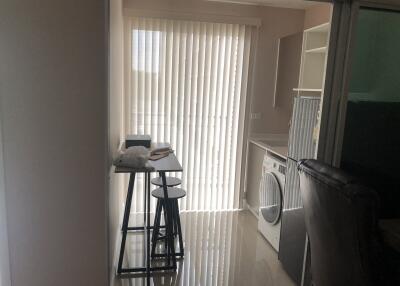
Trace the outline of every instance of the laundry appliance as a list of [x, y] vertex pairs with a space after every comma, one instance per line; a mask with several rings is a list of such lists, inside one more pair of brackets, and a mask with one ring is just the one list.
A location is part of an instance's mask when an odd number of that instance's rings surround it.
[[259, 197], [260, 204], [259, 211], [258, 229], [261, 233], [264, 236], [277, 252], [279, 251], [279, 246], [281, 226], [281, 217], [283, 206], [283, 201], [286, 167], [286, 159], [268, 150], [263, 160], [262, 174], [260, 182]]

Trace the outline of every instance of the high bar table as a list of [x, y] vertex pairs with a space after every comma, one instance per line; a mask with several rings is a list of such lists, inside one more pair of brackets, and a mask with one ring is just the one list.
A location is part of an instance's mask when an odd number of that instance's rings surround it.
[[[170, 153], [168, 156], [155, 161], [148, 161], [146, 166], [142, 168], [115, 167], [115, 173], [126, 173], [130, 174], [127, 194], [122, 226], [122, 236], [119, 256], [117, 270], [117, 274], [130, 273], [139, 273], [146, 274], [147, 280], [147, 284], [149, 285], [151, 273], [155, 271], [176, 270], [176, 260], [174, 246], [174, 242], [170, 241], [172, 264], [170, 267], [168, 258], [168, 266], [151, 267], [150, 261], [150, 230], [154, 227], [150, 225], [150, 174], [154, 172], [158, 172], [163, 181], [164, 187], [164, 192], [167, 192], [166, 179], [166, 172], [181, 172], [183, 171], [182, 167], [174, 153]], [[128, 231], [144, 231], [145, 239], [145, 255], [146, 267], [122, 268], [126, 239]], [[145, 173], [145, 222], [143, 227], [139, 226], [129, 227], [129, 218], [132, 201], [133, 190], [136, 176], [137, 173]], [[169, 214], [172, 210], [167, 210], [167, 221], [170, 216]], [[168, 227], [166, 231], [168, 234]]]

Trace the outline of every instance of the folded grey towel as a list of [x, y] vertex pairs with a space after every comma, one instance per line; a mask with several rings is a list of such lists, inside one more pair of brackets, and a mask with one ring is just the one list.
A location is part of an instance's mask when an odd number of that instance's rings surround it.
[[119, 153], [114, 160], [114, 165], [117, 166], [123, 167], [138, 168], [143, 168], [145, 167], [150, 155], [150, 153], [148, 149], [142, 146], [132, 146], [123, 151], [119, 151]]

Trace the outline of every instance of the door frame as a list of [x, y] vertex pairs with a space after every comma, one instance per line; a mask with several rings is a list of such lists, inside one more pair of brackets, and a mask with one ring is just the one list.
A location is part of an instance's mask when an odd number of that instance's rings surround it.
[[[343, 138], [347, 107], [347, 100], [349, 87], [352, 56], [356, 33], [356, 26], [358, 14], [361, 7], [391, 10], [400, 12], [400, 3], [396, 0], [329, 0], [319, 2], [331, 2], [334, 4], [332, 17], [328, 57], [324, 90], [322, 105], [321, 116], [320, 131], [316, 159], [334, 166], [340, 167]], [[301, 286], [309, 285], [308, 269], [306, 261], [310, 258], [310, 254], [308, 250], [308, 237], [306, 237]]]
[[11, 286], [11, 278], [9, 256], [10, 255], [9, 248], [8, 240], [7, 221], [6, 209], [5, 190], [4, 174], [3, 155], [3, 148], [2, 125], [1, 112], [2, 108], [1, 103], [1, 97], [0, 100], [0, 286]]
[[347, 106], [347, 100], [350, 78], [351, 65], [356, 33], [356, 25], [359, 11], [362, 7], [400, 11], [400, 3], [395, 3], [397, 0], [335, 0], [332, 18], [330, 42], [322, 106], [321, 119], [321, 124], [317, 154], [317, 159], [337, 167], [340, 167], [342, 147]]
[[345, 94], [345, 90], [348, 66], [351, 47], [351, 38], [353, 34], [354, 26], [354, 19], [357, 19], [352, 14], [356, 12], [351, 1], [335, 1], [333, 10], [330, 37], [324, 92], [322, 103], [320, 130], [317, 152], [317, 159], [331, 165], [337, 166], [337, 158], [340, 153], [341, 148], [338, 143], [341, 136], [338, 131], [340, 130], [340, 124], [344, 121], [343, 114], [342, 95]]

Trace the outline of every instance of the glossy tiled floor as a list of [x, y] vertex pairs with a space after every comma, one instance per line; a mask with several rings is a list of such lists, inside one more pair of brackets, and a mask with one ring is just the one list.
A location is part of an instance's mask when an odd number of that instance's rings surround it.
[[[294, 285], [282, 268], [276, 253], [273, 249], [257, 230], [257, 219], [247, 211], [222, 211], [218, 212], [186, 212], [181, 214], [185, 248], [185, 258], [178, 261], [178, 269], [176, 273], [154, 275], [151, 279], [151, 285], [187, 285], [206, 286], [210, 285], [221, 286], [225, 285], [242, 286], [275, 285], [279, 286]], [[127, 241], [127, 254], [124, 262], [132, 266], [143, 266], [142, 249], [143, 241], [142, 235], [130, 234]], [[145, 278], [140, 277], [117, 279], [116, 285], [125, 286], [145, 285]]]

